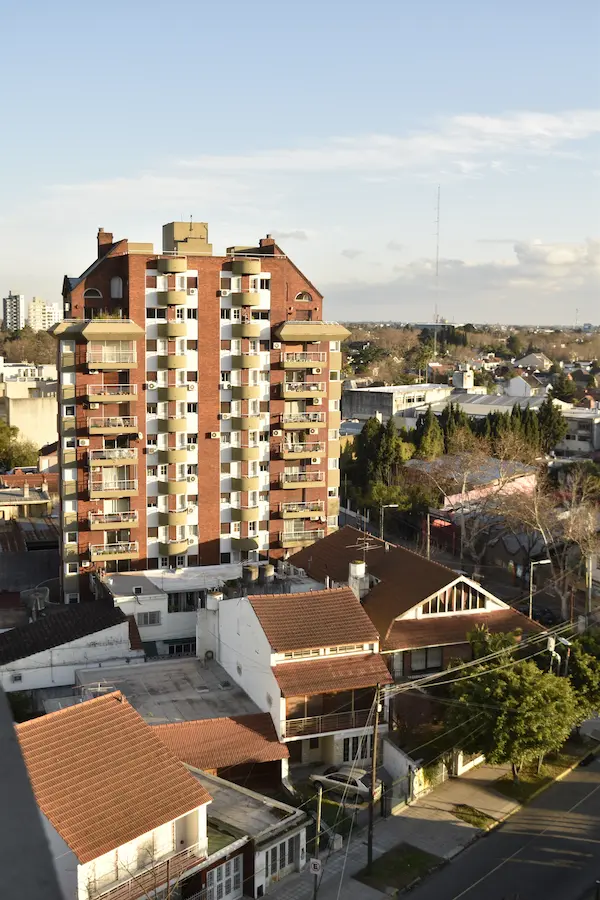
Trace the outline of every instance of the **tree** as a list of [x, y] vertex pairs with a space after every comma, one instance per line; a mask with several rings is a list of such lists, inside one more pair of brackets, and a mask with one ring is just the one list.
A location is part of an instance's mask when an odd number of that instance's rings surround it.
[[457, 746], [467, 753], [484, 753], [488, 762], [494, 764], [510, 763], [516, 780], [522, 766], [535, 760], [541, 761], [546, 754], [557, 751], [565, 742], [578, 719], [579, 709], [574, 689], [569, 680], [541, 671], [534, 662], [526, 660], [501, 668], [503, 656], [486, 665], [479, 666], [470, 672], [470, 677], [450, 685], [452, 698], [456, 702], [447, 708], [446, 725], [455, 730]]
[[517, 334], [512, 332], [508, 337], [506, 346], [513, 356], [519, 358], [521, 354], [522, 350], [522, 344]]
[[7, 425], [4, 421], [0, 420], [0, 469], [9, 470], [17, 466], [37, 466], [38, 462], [38, 449], [33, 442], [26, 440], [19, 440], [19, 429], [13, 426]]
[[600, 708], [600, 630], [596, 628], [572, 639], [569, 663], [569, 679], [576, 692], [580, 708], [579, 722], [588, 718], [597, 715]]
[[382, 430], [381, 422], [376, 417], [372, 417], [367, 420], [360, 433], [356, 438], [354, 443], [358, 477], [362, 486], [367, 487], [371, 482], [381, 480], [377, 477], [377, 463]]
[[467, 633], [467, 638], [471, 646], [474, 659], [479, 659], [489, 654], [504, 650], [514, 649], [517, 645], [517, 638], [516, 634], [510, 633], [491, 633], [486, 624], [477, 624], [472, 631]]
[[570, 402], [575, 398], [576, 392], [576, 386], [572, 379], [565, 375], [563, 371], [560, 371], [554, 378], [551, 389], [552, 397], [563, 402]]
[[437, 458], [444, 453], [444, 435], [439, 423], [430, 406], [429, 406], [425, 415], [419, 419], [416, 431], [417, 433], [417, 454], [421, 459], [432, 460]]
[[541, 449], [545, 452], [550, 452], [566, 435], [568, 427], [566, 422], [559, 407], [554, 404], [552, 396], [548, 396], [539, 407], [537, 416], [540, 438]]

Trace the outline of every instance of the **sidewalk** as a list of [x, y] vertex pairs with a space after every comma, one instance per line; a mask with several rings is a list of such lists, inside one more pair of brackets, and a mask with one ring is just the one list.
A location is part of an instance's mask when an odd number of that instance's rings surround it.
[[[501, 819], [520, 805], [493, 790], [493, 783], [507, 771], [506, 767], [498, 767], [482, 765], [463, 776], [445, 783], [397, 815], [376, 822], [374, 836], [374, 858], [379, 856], [403, 842], [445, 859], [451, 859], [479, 834], [480, 830], [455, 817], [451, 811], [455, 804], [465, 804], [475, 807], [495, 819]], [[364, 868], [367, 862], [366, 829], [354, 834], [350, 844], [328, 858], [326, 850], [322, 855], [323, 873], [318, 894], [320, 900], [381, 900], [385, 895], [353, 879], [352, 875]], [[304, 871], [287, 877], [280, 885], [269, 891], [269, 896], [281, 900], [311, 900], [313, 887], [313, 878], [306, 867]]]

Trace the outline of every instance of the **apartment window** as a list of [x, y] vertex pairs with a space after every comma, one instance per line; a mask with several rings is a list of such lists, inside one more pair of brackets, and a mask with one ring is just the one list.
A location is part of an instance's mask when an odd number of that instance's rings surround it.
[[329, 411], [339, 411], [340, 409], [340, 401], [338, 400], [330, 400], [329, 403]]
[[160, 557], [160, 568], [167, 568], [169, 563], [168, 557]]
[[168, 465], [164, 464], [161, 464], [158, 468], [158, 473], [161, 478], [166, 478], [168, 474]]
[[74, 468], [63, 468], [63, 481], [76, 481], [77, 474], [77, 470]]
[[158, 508], [158, 498], [153, 496], [148, 496], [147, 501], [147, 508], [150, 509], [154, 509]]
[[146, 348], [147, 352], [156, 352], [157, 348], [157, 341], [155, 340], [147, 340], [146, 343]]
[[156, 311], [156, 318], [159, 319], [166, 319], [166, 312], [167, 312], [165, 308], [158, 308]]
[[327, 519], [327, 526], [330, 528], [335, 528], [338, 524], [338, 517], [336, 516], [328, 516]]
[[237, 322], [241, 320], [241, 309], [239, 308], [234, 308], [232, 311], [232, 320]]
[[295, 299], [296, 301], [307, 302], [312, 302], [312, 297], [309, 292], [304, 291], [297, 294]]
[[186, 557], [183, 555], [181, 555], [176, 557], [176, 563], [177, 567], [182, 568], [180, 567], [185, 567], [186, 563]]
[[328, 461], [328, 468], [331, 470], [335, 469], [339, 469], [339, 458], [335, 457], [336, 458], [329, 458]]
[[340, 341], [330, 341], [330, 351], [335, 352], [339, 352], [340, 350]]
[[146, 612], [138, 613], [136, 618], [138, 626], [145, 626], [160, 625], [161, 621], [161, 616], [160, 611], [150, 611]]
[[225, 553], [221, 553], [220, 556], [220, 560], [221, 564], [229, 564], [231, 561], [231, 553], [227, 552]]
[[438, 670], [442, 668], [442, 647], [435, 647], [433, 648], [426, 648], [410, 651], [410, 666], [413, 673], [432, 670]]
[[75, 341], [70, 341], [66, 340], [61, 342], [61, 354], [74, 354], [75, 350]]
[[191, 320], [196, 320], [197, 318], [197, 309], [188, 307], [187, 310], [187, 318]]
[[339, 494], [339, 489], [336, 487], [332, 488], [328, 488], [328, 497], [331, 498], [337, 498]]
[[231, 372], [229, 371], [221, 371], [220, 375], [221, 381], [222, 383], [229, 384], [231, 380]]
[[77, 543], [77, 532], [75, 531], [71, 531], [66, 533], [66, 537], [65, 539], [66, 543], [70, 544], [74, 544]]
[[[195, 655], [196, 651], [196, 640], [191, 640], [189, 641], [184, 641], [172, 643], [169, 644], [169, 656], [185, 656]], [[217, 891], [217, 897], [223, 897], [223, 893], [219, 894]]]
[[70, 605], [79, 603], [79, 594], [77, 593], [68, 593], [66, 596], [66, 603]]
[[223, 320], [230, 320], [231, 316], [231, 310], [227, 308], [221, 308], [220, 313], [220, 318]]
[[156, 416], [158, 411], [158, 407], [156, 403], [151, 403], [147, 404], [147, 415], [152, 416]]
[[158, 528], [156, 527], [151, 527], [149, 528], [148, 529], [148, 538], [151, 539], [158, 539]]
[[197, 412], [197, 403], [193, 402], [194, 403], [187, 403], [187, 413], [192, 414], [196, 414]]
[[269, 471], [269, 463], [267, 462], [260, 462], [259, 465], [259, 471], [262, 473], [268, 473]]
[[68, 405], [64, 406], [64, 417], [75, 417], [75, 406], [73, 405]]
[[220, 439], [222, 444], [230, 444], [231, 438], [231, 434], [228, 432], [221, 432]]
[[340, 374], [338, 370], [330, 370], [330, 381], [338, 381], [340, 376]]
[[329, 429], [328, 434], [330, 442], [331, 441], [337, 441], [339, 438], [339, 430], [337, 429]]
[[261, 290], [269, 290], [270, 288], [270, 279], [268, 278], [261, 278], [259, 282], [259, 286]]
[[146, 318], [149, 319], [155, 319], [157, 311], [156, 308], [151, 307], [147, 307], [146, 310]]
[[[197, 371], [188, 371], [187, 374], [187, 379], [188, 383], [196, 383], [198, 380], [198, 375]], [[188, 342], [188, 346], [191, 343], [197, 343], [195, 342]]]
[[65, 569], [66, 574], [69, 575], [74, 574], [78, 574], [78, 562], [71, 562], [66, 564]]
[[64, 449], [75, 449], [76, 447], [76, 439], [72, 437], [68, 437], [63, 440], [63, 445]]
[[257, 320], [269, 320], [269, 311], [265, 310], [259, 311], [252, 311], [252, 319]]

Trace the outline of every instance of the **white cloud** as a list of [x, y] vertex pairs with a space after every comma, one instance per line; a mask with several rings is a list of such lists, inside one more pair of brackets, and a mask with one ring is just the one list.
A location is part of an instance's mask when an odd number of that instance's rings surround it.
[[347, 259], [352, 260], [356, 259], [365, 252], [359, 249], [349, 248], [341, 251], [341, 255]]
[[387, 243], [386, 248], [387, 250], [396, 253], [404, 251], [404, 245], [396, 240], [391, 240]]
[[288, 240], [309, 241], [309, 235], [307, 231], [303, 230], [292, 230], [290, 231], [278, 231], [274, 232], [275, 236], [277, 240]]

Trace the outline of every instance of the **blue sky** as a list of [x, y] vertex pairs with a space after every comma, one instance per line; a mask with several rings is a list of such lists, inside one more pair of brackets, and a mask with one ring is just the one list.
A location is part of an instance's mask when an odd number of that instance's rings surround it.
[[[190, 215], [208, 222], [216, 252], [270, 232], [325, 293], [330, 318], [430, 319], [435, 304], [449, 320], [561, 322], [598, 321], [600, 257], [600, 7], [596, 0], [502, 0], [412, 0], [330, 0], [252, 4], [231, 0], [227, 4], [128, 0], [119, 6], [97, 2], [0, 2], [3, 28], [0, 165], [0, 287], [58, 300], [63, 274], [78, 274], [92, 259], [98, 225], [122, 237], [159, 243], [161, 223]], [[436, 184], [441, 184], [440, 275], [434, 286]]]

